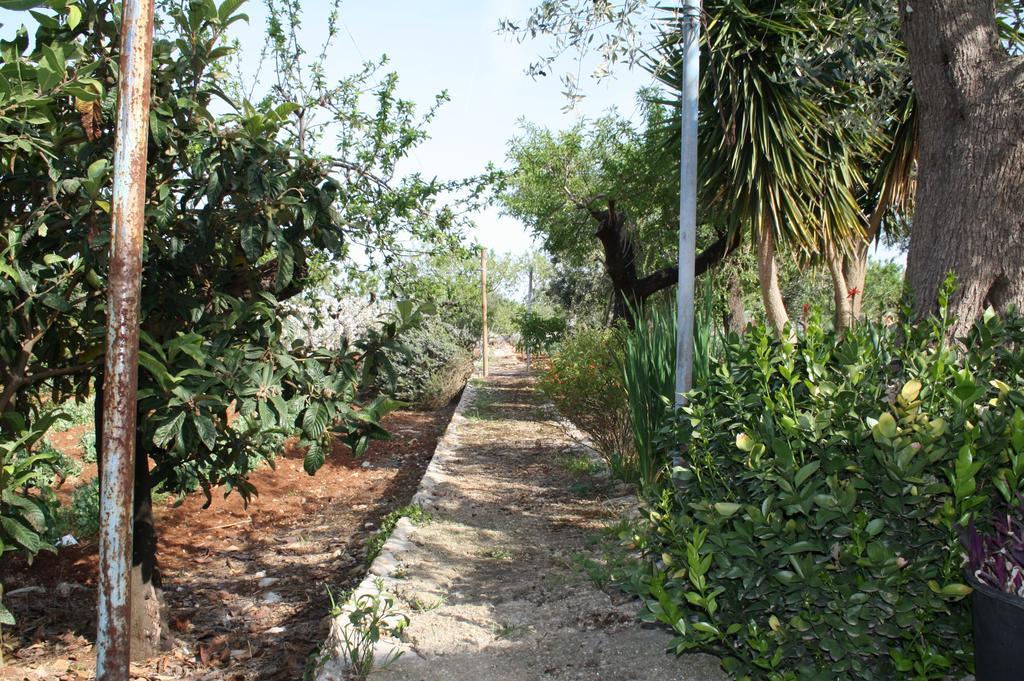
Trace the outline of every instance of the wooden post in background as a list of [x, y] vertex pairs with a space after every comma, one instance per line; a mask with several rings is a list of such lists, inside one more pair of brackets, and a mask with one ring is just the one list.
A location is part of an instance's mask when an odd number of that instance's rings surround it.
[[488, 376], [488, 349], [489, 345], [488, 330], [487, 303], [488, 296], [487, 291], [487, 253], [486, 248], [481, 248], [481, 281], [482, 303], [482, 369], [484, 378]]
[[[533, 265], [531, 264], [528, 270], [528, 285], [527, 308], [527, 316], [532, 320], [533, 285]], [[530, 372], [531, 368], [531, 350], [528, 345], [526, 349], [527, 371]]]

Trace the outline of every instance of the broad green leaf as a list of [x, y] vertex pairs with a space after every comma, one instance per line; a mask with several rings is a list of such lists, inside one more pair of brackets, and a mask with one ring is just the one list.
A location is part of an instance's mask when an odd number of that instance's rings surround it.
[[9, 537], [15, 542], [31, 553], [35, 553], [42, 549], [43, 545], [38, 535], [34, 532], [14, 519], [3, 516], [0, 516], [0, 526]]
[[216, 430], [213, 423], [210, 418], [201, 414], [192, 417], [192, 420], [200, 439], [207, 448], [211, 451], [215, 449], [217, 436]]
[[303, 460], [303, 468], [307, 474], [312, 475], [316, 473], [323, 465], [325, 461], [325, 455], [324, 450], [319, 442], [315, 442], [309, 446], [309, 448]]
[[897, 425], [894, 417], [889, 412], [885, 412], [879, 417], [878, 421], [872, 428], [872, 432], [876, 440], [890, 440], [897, 436]]
[[885, 521], [880, 518], [876, 518], [867, 523], [866, 528], [865, 528], [869, 536], [873, 537], [879, 534], [885, 527]]
[[0, 625], [5, 626], [16, 626], [16, 621], [11, 612], [0, 602]]
[[796, 474], [794, 478], [794, 483], [796, 487], [802, 486], [804, 482], [820, 468], [820, 461], [813, 461], [800, 468], [800, 469]]
[[94, 182], [98, 182], [105, 176], [110, 165], [108, 160], [104, 159], [99, 159], [91, 163], [87, 170], [87, 175], [88, 179]]
[[719, 515], [727, 518], [732, 516], [742, 508], [741, 504], [729, 502], [718, 502], [714, 504], [714, 508]]
[[154, 434], [153, 441], [158, 447], [167, 448], [177, 438], [181, 431], [185, 417], [185, 412], [179, 412], [174, 418], [159, 427]]
[[908, 405], [917, 400], [922, 388], [921, 382], [917, 380], [909, 380], [903, 387], [900, 393], [900, 397], [903, 403]]
[[0, 9], [3, 9], [13, 11], [25, 11], [33, 8], [45, 6], [46, 2], [43, 0], [0, 0]]

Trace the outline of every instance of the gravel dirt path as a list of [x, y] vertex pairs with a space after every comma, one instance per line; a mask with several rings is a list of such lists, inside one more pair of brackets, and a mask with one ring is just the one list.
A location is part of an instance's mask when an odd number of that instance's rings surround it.
[[[718, 681], [726, 678], [713, 657], [698, 655], [679, 657], [665, 653], [672, 636], [636, 622], [637, 602], [613, 597], [597, 588], [573, 560], [596, 534], [628, 506], [623, 487], [598, 476], [584, 475], [566, 462], [580, 460], [581, 448], [566, 435], [558, 419], [512, 353], [496, 357], [489, 380], [477, 384], [464, 399], [427, 472], [418, 497], [432, 517], [428, 523], [402, 525], [373, 568], [387, 591], [397, 596], [397, 607], [411, 619], [399, 645], [404, 655], [370, 677], [380, 681], [525, 681], [543, 679], [629, 681]], [[344, 679], [337, 657], [325, 664], [319, 679]]]

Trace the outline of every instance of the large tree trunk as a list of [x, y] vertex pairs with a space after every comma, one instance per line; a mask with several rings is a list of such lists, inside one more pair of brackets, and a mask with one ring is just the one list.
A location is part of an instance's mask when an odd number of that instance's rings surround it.
[[826, 254], [826, 263], [833, 283], [834, 313], [833, 321], [835, 330], [841, 332], [851, 327], [861, 318], [867, 268], [867, 258], [869, 243], [865, 241], [859, 241], [846, 252], [841, 254], [834, 249], [829, 249]]
[[778, 279], [778, 272], [775, 254], [774, 238], [770, 228], [765, 227], [758, 236], [757, 261], [759, 283], [767, 321], [779, 339], [787, 339], [786, 326], [789, 322], [789, 316], [781, 292]]
[[988, 303], [1001, 311], [1024, 304], [1024, 193], [1024, 58], [1010, 57], [998, 41], [993, 0], [900, 0], [902, 31], [909, 53], [913, 83], [918, 101], [920, 152], [917, 188], [907, 270], [916, 316], [923, 317], [937, 310], [937, 293], [948, 271], [957, 275], [958, 290], [951, 301], [951, 313], [957, 317], [951, 332], [963, 336]]
[[[134, 469], [132, 547], [131, 594], [131, 656], [133, 660], [143, 660], [154, 656], [167, 648], [170, 641], [170, 631], [167, 624], [167, 613], [162, 593], [161, 576], [157, 560], [157, 537], [153, 515], [151, 482], [148, 449], [141, 435], [137, 430]], [[94, 422], [96, 434], [97, 465], [101, 475], [105, 457], [102, 444], [103, 376], [101, 371], [96, 381]]]

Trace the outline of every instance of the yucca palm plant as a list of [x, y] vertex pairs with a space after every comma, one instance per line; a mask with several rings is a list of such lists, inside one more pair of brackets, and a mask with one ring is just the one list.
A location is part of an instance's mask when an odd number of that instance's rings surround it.
[[[846, 243], [861, 233], [860, 213], [854, 190], [864, 183], [841, 127], [796, 76], [794, 55], [806, 36], [820, 30], [820, 15], [807, 3], [779, 3], [772, 0], [709, 0], [705, 5], [707, 24], [702, 34], [699, 139], [699, 182], [702, 204], [726, 222], [732, 232], [746, 231], [758, 249], [758, 270], [767, 318], [780, 336], [789, 320], [777, 281], [775, 246], [780, 240], [805, 251]], [[666, 29], [649, 67], [672, 92], [679, 92], [681, 45], [674, 7], [666, 7]]]
[[844, 327], [860, 318], [864, 295], [869, 246], [884, 233], [893, 234], [911, 213], [916, 182], [915, 170], [918, 154], [916, 99], [907, 84], [903, 93], [889, 112], [885, 113], [880, 133], [872, 150], [858, 159], [863, 175], [868, 178], [868, 185], [858, 198], [865, 220], [865, 228], [862, 237], [853, 241], [845, 252], [833, 252], [828, 265], [834, 282], [837, 327]]

